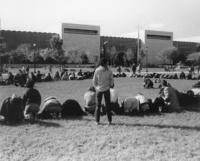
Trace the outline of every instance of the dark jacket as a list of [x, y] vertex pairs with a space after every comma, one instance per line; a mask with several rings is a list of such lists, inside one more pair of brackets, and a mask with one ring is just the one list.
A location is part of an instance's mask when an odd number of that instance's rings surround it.
[[39, 105], [40, 107], [41, 101], [41, 96], [38, 90], [33, 88], [29, 88], [29, 90], [28, 88], [24, 94], [23, 99], [24, 106], [25, 105], [32, 103], [35, 103]]

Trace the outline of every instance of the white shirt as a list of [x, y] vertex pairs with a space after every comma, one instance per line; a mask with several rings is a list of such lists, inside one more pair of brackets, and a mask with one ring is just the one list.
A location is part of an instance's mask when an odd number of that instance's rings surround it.
[[117, 103], [118, 101], [118, 93], [116, 89], [110, 88], [110, 93], [111, 103]]
[[85, 108], [95, 108], [96, 106], [96, 93], [91, 91], [88, 91], [84, 94]]
[[148, 102], [146, 97], [145, 96], [141, 94], [138, 94], [134, 97], [141, 103], [139, 104], [147, 103]]
[[193, 88], [191, 89], [194, 93], [194, 95], [200, 95], [200, 88]]
[[113, 74], [111, 70], [110, 69], [106, 69], [102, 66], [99, 66], [95, 71], [93, 79], [94, 88], [95, 87], [97, 91], [99, 91], [103, 92], [109, 90], [111, 86], [112, 86], [114, 82], [113, 78]]
[[124, 112], [127, 113], [132, 112], [134, 110], [138, 110], [139, 112], [139, 102], [136, 98], [132, 97], [134, 98], [126, 98], [123, 103], [124, 108]]

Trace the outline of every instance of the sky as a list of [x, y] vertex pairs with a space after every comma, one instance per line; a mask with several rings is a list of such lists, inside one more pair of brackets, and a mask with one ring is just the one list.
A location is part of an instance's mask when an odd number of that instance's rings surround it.
[[104, 36], [137, 37], [137, 31], [148, 29], [173, 32], [175, 40], [191, 41], [200, 42], [200, 0], [0, 0], [0, 9], [1, 29], [8, 30], [26, 31], [49, 32], [61, 33], [61, 22], [70, 23], [94, 25], [99, 25], [101, 28], [101, 35]]

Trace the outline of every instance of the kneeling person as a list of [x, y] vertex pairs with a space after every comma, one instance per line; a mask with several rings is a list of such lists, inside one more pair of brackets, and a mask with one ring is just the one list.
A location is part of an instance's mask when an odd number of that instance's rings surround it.
[[112, 111], [116, 114], [121, 114], [122, 112], [122, 111], [119, 105], [118, 100], [118, 93], [116, 89], [114, 89], [114, 84], [113, 84], [110, 89], [110, 95], [111, 103], [110, 101], [111, 111]]
[[91, 88], [90, 86], [88, 90], [84, 95], [84, 99], [85, 105], [84, 107], [85, 111], [91, 114], [94, 114], [96, 106], [96, 91], [94, 87], [95, 86], [91, 86]]
[[36, 114], [38, 113], [40, 104], [41, 104], [41, 96], [38, 90], [36, 89], [34, 89], [34, 82], [31, 78], [30, 80], [28, 80], [27, 84], [27, 88], [28, 88], [25, 92], [23, 98], [23, 102], [25, 106], [24, 115], [25, 119], [35, 120]]

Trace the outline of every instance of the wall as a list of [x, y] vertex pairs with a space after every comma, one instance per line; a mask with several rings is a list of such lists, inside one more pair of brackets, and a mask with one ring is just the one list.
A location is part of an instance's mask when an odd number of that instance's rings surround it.
[[[149, 65], [158, 65], [163, 63], [163, 62], [159, 57], [159, 53], [164, 49], [171, 47], [173, 47], [173, 33], [171, 32], [158, 31], [146, 30], [145, 33], [145, 47], [144, 47], [147, 54], [147, 60], [146, 57], [143, 59], [143, 64], [147, 65], [145, 64], [147, 63]], [[154, 35], [151, 38], [147, 36], [150, 35]]]
[[84, 53], [88, 56], [90, 63], [97, 63], [100, 55], [100, 27], [98, 26], [86, 25], [76, 24], [62, 23], [62, 29], [63, 49], [64, 49], [66, 55], [71, 53], [78, 54]]

